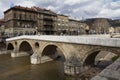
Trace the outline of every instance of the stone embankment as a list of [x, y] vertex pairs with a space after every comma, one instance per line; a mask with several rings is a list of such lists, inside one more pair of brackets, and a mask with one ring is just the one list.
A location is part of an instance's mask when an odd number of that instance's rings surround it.
[[100, 73], [96, 76], [91, 79], [92, 80], [120, 80], [120, 58], [118, 59], [114, 62], [114, 63], [110, 65]]

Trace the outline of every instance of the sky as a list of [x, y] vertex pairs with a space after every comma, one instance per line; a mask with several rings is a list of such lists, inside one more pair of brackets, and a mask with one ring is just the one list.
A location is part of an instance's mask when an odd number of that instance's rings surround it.
[[75, 19], [79, 19], [82, 20], [80, 19], [93, 18], [98, 18], [100, 17], [105, 18], [120, 19], [120, 0], [0, 0], [0, 18], [3, 18], [4, 17], [4, 13], [3, 12], [8, 9], [12, 6], [18, 5], [26, 7], [38, 6], [39, 7], [49, 9], [57, 13], [66, 15], [70, 17]]

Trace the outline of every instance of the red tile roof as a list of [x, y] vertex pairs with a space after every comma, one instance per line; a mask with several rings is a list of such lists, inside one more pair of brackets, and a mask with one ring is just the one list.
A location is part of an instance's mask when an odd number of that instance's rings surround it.
[[56, 13], [50, 10], [38, 7], [34, 6], [30, 8], [28, 7], [16, 6], [13, 7], [5, 11], [6, 12], [10, 10], [11, 9], [18, 9], [30, 11], [37, 12], [47, 12], [52, 14], [56, 14]]

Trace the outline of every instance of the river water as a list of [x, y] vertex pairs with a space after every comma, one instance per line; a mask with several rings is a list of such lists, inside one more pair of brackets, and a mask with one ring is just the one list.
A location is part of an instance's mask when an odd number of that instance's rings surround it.
[[34, 65], [30, 64], [30, 56], [20, 57], [16, 58], [12, 58], [11, 59], [10, 54], [1, 54], [0, 57], [0, 80], [65, 80], [65, 78], [63, 68], [63, 63], [59, 61], [53, 61], [42, 64]]
[[[84, 77], [86, 76], [84, 74], [83, 77], [77, 76], [78, 77], [65, 76], [64, 73], [64, 69], [63, 62], [58, 60], [59, 61], [55, 60], [57, 61], [52, 61], [41, 64], [33, 65], [30, 63], [30, 56], [26, 56], [22, 57], [11, 58], [10, 54], [0, 54], [0, 80], [86, 80]], [[95, 75], [95, 70], [93, 67], [92, 69], [88, 71], [87, 76], [90, 72], [90, 75], [93, 70]], [[97, 69], [96, 73], [97, 72], [99, 72], [102, 70]], [[90, 79], [86, 79], [88, 80]]]

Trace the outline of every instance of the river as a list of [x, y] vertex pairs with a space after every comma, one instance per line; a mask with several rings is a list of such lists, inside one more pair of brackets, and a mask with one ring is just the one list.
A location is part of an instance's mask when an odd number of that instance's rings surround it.
[[[92, 73], [95, 77], [95, 74], [99, 74], [97, 73], [101, 71], [101, 69], [98, 69], [94, 68], [94, 67], [87, 71], [87, 73], [83, 74], [83, 76], [82, 77], [78, 76], [77, 75], [77, 79], [76, 77], [66, 76], [64, 74], [64, 69], [63, 62], [58, 60], [54, 61], [52, 61], [40, 64], [34, 65], [33, 66], [30, 62], [30, 56], [26, 56], [22, 57], [11, 58], [10, 54], [0, 54], [0, 80], [87, 80], [84, 78], [87, 78], [84, 76], [89, 75], [91, 76]], [[88, 80], [90, 79], [86, 79]]]
[[20, 57], [16, 58], [12, 58], [11, 59], [10, 54], [1, 54], [0, 57], [0, 80], [65, 80], [65, 78], [63, 68], [63, 63], [59, 61], [53, 61], [42, 64], [34, 65], [30, 64], [30, 56]]

